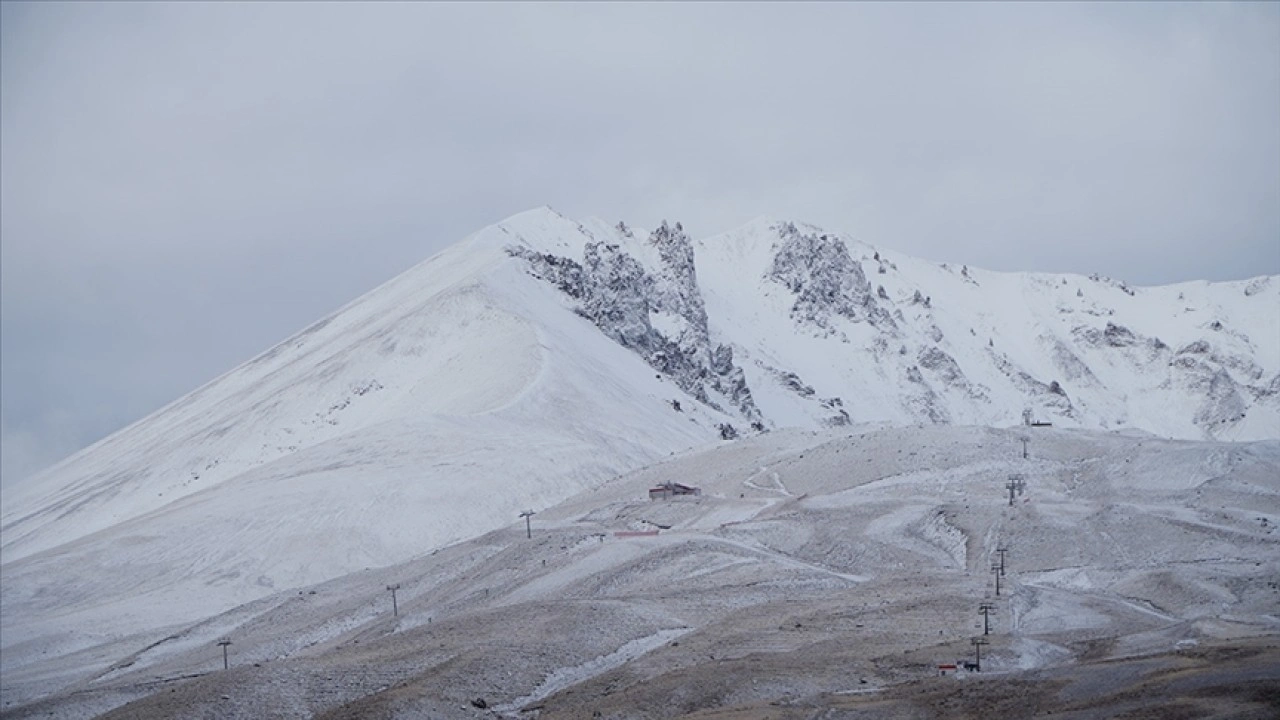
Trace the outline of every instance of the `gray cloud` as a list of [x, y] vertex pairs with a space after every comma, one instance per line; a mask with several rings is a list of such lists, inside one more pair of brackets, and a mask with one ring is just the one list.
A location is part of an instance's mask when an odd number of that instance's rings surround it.
[[677, 218], [698, 235], [726, 230], [761, 214], [807, 220], [921, 257], [1007, 270], [1099, 272], [1140, 284], [1280, 273], [1280, 8], [1271, 4], [740, 4], [25, 4], [5, 3], [0, 11], [0, 378], [6, 479], [27, 473], [171, 400], [479, 227], [544, 202], [572, 216], [600, 215], [644, 225]]

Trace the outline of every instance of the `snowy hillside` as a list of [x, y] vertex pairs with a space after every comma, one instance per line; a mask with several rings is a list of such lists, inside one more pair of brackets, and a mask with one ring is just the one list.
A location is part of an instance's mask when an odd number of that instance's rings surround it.
[[[9, 650], [2, 699], [8, 717], [219, 718], [641, 718], [990, 717], [1142, 717], [1271, 718], [1280, 674], [1278, 599], [1280, 595], [1280, 443], [1180, 442], [1114, 432], [937, 427], [774, 432], [657, 463], [534, 515], [530, 539], [521, 522], [398, 565], [355, 573], [312, 587], [283, 591], [198, 622], [157, 627], [70, 655], [47, 643], [76, 585], [14, 605], [20, 612], [48, 614], [28, 633], [33, 639]], [[972, 660], [974, 637], [985, 639], [981, 673], [937, 678], [937, 665]], [[702, 495], [650, 501], [646, 489], [667, 482], [696, 482]], [[230, 638], [230, 670], [224, 672], [218, 639]], [[1022, 479], [1010, 505], [1007, 485], [1011, 477]], [[983, 603], [991, 609], [984, 635]]]
[[[120, 603], [119, 623], [90, 622], [93, 632], [107, 634], [209, 613], [274, 591], [373, 566], [386, 565], [505, 524], [527, 507], [540, 508], [631, 469], [717, 437], [717, 426], [728, 419], [691, 401], [686, 412], [674, 413], [669, 402], [681, 392], [563, 306], [555, 291], [531, 280], [503, 251], [509, 232], [500, 226], [486, 230], [390, 282], [212, 383], [5, 493], [2, 549], [6, 581], [27, 566], [43, 568], [39, 582], [3, 582], [7, 646], [16, 636], [8, 609], [16, 598], [44, 592], [71, 575], [86, 588], [88, 607]], [[526, 236], [545, 215], [516, 218]], [[138, 606], [138, 596], [154, 597], [154, 608]]]
[[[806, 225], [761, 220], [724, 235], [694, 241], [677, 223], [650, 231], [598, 221], [574, 222], [544, 207], [480, 231], [193, 393], [46, 471], [6, 489], [0, 523], [0, 622], [5, 664], [29, 647], [70, 654], [134, 633], [195, 620], [279, 591], [405, 560], [506, 525], [524, 508], [539, 510], [628, 471], [724, 438], [792, 427], [811, 429], [867, 422], [1015, 426], [1028, 416], [1060, 427], [1135, 428], [1175, 438], [1244, 440], [1280, 437], [1280, 278], [1135, 289], [1111, 280], [946, 267], [877, 249]], [[41, 615], [41, 599], [57, 596], [57, 615]]]

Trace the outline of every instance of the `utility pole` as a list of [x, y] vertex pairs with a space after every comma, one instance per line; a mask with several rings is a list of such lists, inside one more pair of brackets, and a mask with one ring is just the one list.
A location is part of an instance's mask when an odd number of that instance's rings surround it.
[[996, 594], [997, 598], [1001, 593], [1001, 581], [1000, 564], [992, 564], [992, 570], [995, 576]]
[[531, 539], [531, 532], [530, 517], [535, 513], [531, 510], [526, 510], [519, 515], [526, 520], [526, 535], [527, 539]]
[[402, 586], [398, 583], [391, 585], [387, 585], [387, 590], [391, 591], [393, 602], [393, 616], [398, 617], [398, 605], [396, 591]]
[[1019, 496], [1023, 493], [1025, 486], [1025, 480], [1021, 474], [1009, 475], [1009, 479], [1004, 487], [1009, 491], [1009, 506], [1014, 506], [1015, 491]]
[[222, 638], [217, 644], [222, 647], [224, 658], [224, 670], [229, 669], [228, 650], [228, 646], [233, 642], [228, 638]]
[[1023, 437], [1022, 436], [1021, 440], [1023, 447], [1023, 451], [1022, 455], [1023, 459], [1028, 459], [1028, 446], [1029, 438]]
[[975, 649], [975, 669], [979, 672], [981, 672], [981, 647], [990, 643], [984, 638], [972, 638], [971, 643]]
[[995, 611], [995, 604], [985, 602], [980, 604], [979, 610], [983, 616], [984, 620], [984, 636], [989, 634], [989, 614]]
[[1006, 574], [1005, 569], [1005, 556], [1009, 549], [1007, 546], [999, 545], [996, 549], [996, 551], [999, 555], [1000, 559], [999, 566], [999, 573], [1002, 577]]

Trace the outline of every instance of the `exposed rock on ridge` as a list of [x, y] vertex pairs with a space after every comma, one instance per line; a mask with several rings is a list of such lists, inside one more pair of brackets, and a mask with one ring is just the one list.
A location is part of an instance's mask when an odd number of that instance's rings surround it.
[[[1123, 427], [1157, 413], [1173, 435], [1208, 437], [1257, 436], [1259, 426], [1280, 425], [1279, 376], [1258, 363], [1258, 343], [1219, 310], [1209, 313], [1163, 288], [1134, 288], [1110, 278], [990, 273], [976, 268], [889, 257], [870, 247], [806, 224], [761, 220], [741, 230], [704, 241], [692, 241], [680, 224], [663, 224], [647, 236], [624, 225], [575, 226], [584, 234], [581, 259], [523, 245], [507, 251], [526, 260], [528, 270], [575, 301], [572, 307], [609, 337], [637, 354], [692, 397], [756, 426], [825, 425], [886, 418], [898, 422], [1003, 424], [1018, 421], [1025, 409], [1037, 420], [1095, 427]], [[1186, 328], [1173, 335], [1133, 315], [1133, 307], [1161, 305], [1176, 296], [1181, 312], [1209, 315], [1190, 328], [1202, 338], [1188, 344]], [[1166, 423], [1155, 398], [1166, 391], [1182, 399], [1174, 421]], [[1274, 284], [1263, 278], [1240, 284], [1245, 298], [1273, 292]], [[765, 323], [771, 330], [748, 340], [741, 334], [744, 324]], [[708, 296], [698, 276], [707, 269], [715, 280]], [[1011, 324], [1001, 318], [1029, 315], [1030, 324]], [[1175, 352], [1151, 327], [1183, 349]]]
[[798, 322], [808, 323], [829, 330], [831, 316], [836, 315], [858, 322], [863, 321], [893, 329], [892, 317], [877, 304], [874, 293], [859, 264], [852, 259], [845, 244], [835, 237], [827, 234], [801, 232], [793, 223], [787, 223], [775, 227], [783, 242], [773, 259], [768, 278], [784, 286], [797, 296], [790, 315]]
[[[757, 428], [764, 427], [742, 369], [735, 364], [731, 346], [711, 343], [704, 300], [698, 284], [692, 244], [679, 222], [673, 228], [665, 222], [648, 237], [647, 243], [657, 251], [661, 266], [651, 271], [618, 244], [595, 240], [585, 243], [583, 263], [519, 246], [508, 247], [508, 253], [527, 260], [531, 273], [553, 285], [572, 298], [581, 300], [574, 310], [621, 345], [635, 352], [691, 396], [721, 411], [726, 406]], [[625, 236], [631, 237], [630, 231], [620, 226]]]

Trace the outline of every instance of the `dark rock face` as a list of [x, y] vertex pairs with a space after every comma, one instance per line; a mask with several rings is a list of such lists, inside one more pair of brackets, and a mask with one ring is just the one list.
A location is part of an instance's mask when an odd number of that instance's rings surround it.
[[1239, 391], [1240, 387], [1224, 369], [1218, 369], [1211, 377], [1208, 384], [1208, 391], [1204, 402], [1197, 411], [1193, 419], [1196, 424], [1203, 426], [1230, 423], [1241, 419], [1245, 416], [1246, 404]]
[[777, 381], [780, 386], [802, 398], [816, 400], [818, 405], [826, 411], [833, 413], [820, 419], [821, 424], [828, 427], [838, 427], [851, 424], [852, 420], [849, 414], [843, 407], [843, 400], [837, 396], [826, 398], [818, 397], [814, 387], [804, 382], [796, 372], [785, 371], [757, 361], [758, 365], [769, 373]]
[[617, 246], [603, 243], [588, 243], [584, 250], [581, 303], [578, 313], [592, 321], [607, 335], [625, 347], [638, 350], [656, 350], [663, 345], [663, 338], [651, 327], [649, 319], [650, 302], [653, 292], [653, 282], [640, 263]]
[[950, 423], [951, 418], [934, 389], [926, 382], [918, 366], [913, 365], [907, 368], [905, 376], [910, 388], [905, 403], [908, 410], [920, 420], [936, 424]]
[[1094, 346], [1106, 346], [1116, 348], [1127, 347], [1139, 344], [1140, 338], [1126, 327], [1107, 322], [1104, 329], [1100, 330], [1096, 328], [1082, 325], [1073, 329], [1073, 334], [1078, 341]]
[[1130, 346], [1136, 344], [1138, 341], [1133, 332], [1125, 327], [1108, 322], [1103, 332], [1103, 337], [1107, 345], [1114, 347]]
[[950, 355], [936, 347], [930, 347], [921, 351], [918, 358], [919, 366], [932, 370], [944, 383], [951, 385], [960, 385], [968, 383], [957, 362]]
[[1076, 417], [1077, 412], [1066, 391], [1056, 379], [1046, 384], [1018, 367], [1002, 354], [989, 350], [988, 353], [994, 363], [1032, 403], [1042, 411], [1049, 411], [1048, 414], [1056, 413], [1066, 417]]
[[814, 395], [815, 391], [813, 387], [805, 384], [800, 380], [799, 376], [792, 372], [779, 373], [781, 382], [789, 389], [801, 395], [806, 397]]
[[865, 322], [892, 327], [893, 319], [876, 301], [876, 297], [860, 266], [849, 254], [847, 247], [838, 238], [826, 234], [804, 233], [788, 222], [776, 228], [783, 241], [767, 274], [767, 278], [783, 285], [797, 297], [790, 312], [793, 319], [828, 329], [831, 316], [841, 316], [857, 322]]
[[1256, 399], [1271, 398], [1275, 398], [1280, 397], [1280, 374], [1276, 374], [1266, 386], [1254, 386], [1250, 388], [1251, 392]]
[[581, 298], [583, 292], [582, 265], [571, 259], [533, 251], [523, 247], [512, 246], [507, 248], [508, 254], [525, 259], [528, 263], [531, 274], [554, 285], [571, 297]]
[[834, 411], [835, 414], [823, 420], [824, 425], [830, 427], [839, 427], [851, 424], [851, 419], [847, 411], [843, 409], [843, 402], [841, 398], [837, 397], [820, 399], [820, 403], [824, 408]]
[[962, 391], [972, 398], [979, 400], [986, 400], [988, 396], [984, 387], [972, 384], [953, 357], [936, 346], [922, 349], [917, 358], [918, 366], [928, 371], [935, 381], [946, 387]]
[[1079, 344], [1099, 348], [1107, 348], [1125, 354], [1132, 363], [1141, 366], [1161, 362], [1168, 357], [1169, 347], [1157, 338], [1145, 336], [1126, 327], [1108, 321], [1102, 330], [1084, 325], [1073, 328], [1072, 335]]
[[1202, 341], [1197, 341], [1182, 349], [1169, 364], [1172, 382], [1182, 388], [1204, 397], [1191, 420], [1210, 433], [1243, 419], [1247, 411], [1247, 405], [1244, 393], [1249, 392], [1256, 401], [1268, 395], [1262, 388], [1243, 385], [1235, 380], [1224, 366], [1222, 359], [1208, 352]]
[[[735, 364], [732, 348], [724, 344], [711, 345], [705, 304], [697, 280], [692, 243], [679, 224], [671, 228], [665, 222], [646, 240], [657, 249], [662, 266], [654, 274], [618, 245], [605, 242], [587, 242], [581, 262], [519, 247], [508, 248], [508, 254], [526, 260], [531, 274], [551, 284], [580, 302], [574, 310], [622, 346], [634, 351], [693, 398], [724, 411], [723, 405], [755, 425], [762, 421], [742, 369]], [[653, 326], [652, 317], [659, 312], [677, 319], [674, 328], [668, 326], [666, 334]]]
[[657, 283], [655, 297], [659, 308], [684, 318], [688, 326], [678, 339], [682, 345], [705, 347], [708, 343], [708, 320], [702, 295], [697, 281], [692, 242], [683, 232], [678, 223], [674, 231], [664, 223], [650, 235], [649, 242], [657, 248], [662, 263], [661, 282]]
[[713, 373], [711, 379], [714, 387], [729, 400], [731, 404], [742, 412], [743, 416], [755, 425], [761, 423], [762, 417], [756, 406], [742, 369], [734, 364], [732, 350], [729, 346], [718, 345], [712, 356], [712, 367]]

